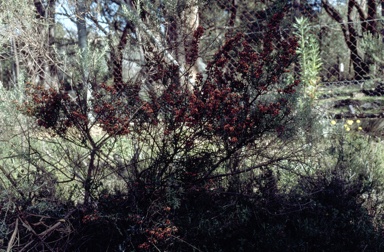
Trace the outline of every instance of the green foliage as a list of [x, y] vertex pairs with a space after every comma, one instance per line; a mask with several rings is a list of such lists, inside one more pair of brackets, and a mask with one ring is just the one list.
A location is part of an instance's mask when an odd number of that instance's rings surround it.
[[[359, 135], [359, 131], [347, 131], [341, 122], [340, 127], [332, 125], [327, 137], [332, 140], [325, 146], [328, 151], [313, 161], [310, 173], [301, 172], [296, 181], [291, 181], [289, 187], [281, 187], [281, 174], [272, 166], [266, 167], [259, 172], [240, 177], [235, 181], [236, 185], [228, 187], [226, 180], [218, 179], [198, 183], [192, 174], [184, 174], [181, 180], [170, 179], [167, 184], [156, 186], [145, 183], [145, 177], [128, 182], [128, 193], [106, 190], [95, 196], [98, 205], [97, 209], [90, 209], [70, 214], [68, 226], [73, 228], [73, 232], [58, 231], [47, 238], [51, 242], [58, 233], [71, 242], [55, 243], [56, 247], [65, 248], [70, 251], [228, 251], [361, 251], [382, 251], [382, 235], [380, 215], [380, 182], [381, 178], [375, 169], [381, 168], [380, 163], [370, 141]], [[39, 222], [33, 215], [46, 215], [64, 218], [64, 213], [69, 206], [63, 206], [51, 201], [39, 201], [39, 203], [13, 202], [25, 210], [24, 215], [31, 224]], [[13, 227], [15, 223], [13, 218], [4, 217], [4, 221]], [[38, 251], [39, 242], [35, 241], [31, 251]], [[47, 223], [56, 224], [49, 219]], [[4, 236], [6, 243], [9, 236]], [[143, 176], [153, 176], [149, 173]]]
[[[324, 125], [320, 128], [310, 106], [296, 103], [300, 95], [298, 84], [289, 73], [297, 42], [295, 38], [282, 38], [279, 30], [284, 12], [266, 15], [267, 36], [257, 39], [241, 35], [228, 36], [207, 66], [205, 74], [209, 77], [198, 76], [195, 88], [187, 89], [183, 85], [178, 67], [165, 61], [162, 52], [148, 64], [153, 72], [152, 81], [160, 83], [166, 92], [158, 95], [149, 93], [144, 101], [140, 96], [140, 84], [100, 85], [90, 108], [81, 95], [84, 89], [75, 87], [78, 96], [73, 99], [62, 89], [52, 90], [31, 86], [22, 111], [36, 120], [41, 127], [29, 131], [20, 126], [20, 138], [9, 137], [11, 150], [1, 149], [2, 159], [0, 229], [0, 249], [19, 251], [293, 251], [382, 251], [383, 247], [381, 196], [382, 178], [380, 174], [382, 150], [373, 151], [373, 144], [346, 120], [338, 126]], [[318, 44], [310, 34], [307, 20], [297, 19], [297, 26], [300, 41], [299, 56], [306, 97], [302, 97], [302, 101], [315, 99], [319, 71], [321, 67]], [[108, 53], [106, 49], [89, 54], [89, 59], [78, 58], [77, 69], [85, 62], [94, 70], [95, 81], [105, 75], [102, 57]], [[196, 60], [204, 28], [200, 27], [194, 34], [190, 56]], [[4, 122], [21, 117], [8, 100], [4, 107], [15, 118], [3, 117]], [[88, 120], [87, 113], [93, 113], [96, 121]], [[151, 10], [150, 2], [140, 8]], [[73, 80], [81, 78], [74, 73]]]
[[371, 33], [367, 32], [365, 33], [364, 33], [360, 42], [360, 45], [362, 49], [365, 53], [365, 60], [370, 63], [371, 63], [371, 77], [375, 78], [379, 78], [382, 74], [380, 69], [381, 69], [384, 64], [384, 60], [383, 62], [384, 56], [383, 50], [384, 48], [382, 38], [379, 36], [372, 35]]
[[292, 26], [296, 29], [295, 34], [299, 39], [299, 46], [297, 50], [297, 53], [299, 57], [300, 70], [301, 77], [304, 84], [304, 90], [306, 95], [307, 95], [312, 99], [317, 99], [317, 91], [319, 87], [320, 76], [319, 75], [322, 65], [322, 61], [320, 55], [320, 50], [319, 43], [317, 39], [314, 35], [310, 33], [311, 27], [309, 22], [307, 18], [301, 17], [296, 19], [296, 23]]
[[360, 44], [362, 48], [366, 53], [366, 57], [368, 57], [374, 60], [375, 62], [383, 64], [384, 62], [380, 59], [382, 59], [384, 55], [383, 52], [382, 40], [379, 36], [375, 36], [370, 33], [364, 33], [363, 36], [362, 40]]

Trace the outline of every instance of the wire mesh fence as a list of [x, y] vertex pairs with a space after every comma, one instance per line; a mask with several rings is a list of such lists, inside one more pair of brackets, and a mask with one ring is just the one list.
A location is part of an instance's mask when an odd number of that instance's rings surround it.
[[381, 36], [383, 29], [382, 7], [378, 1], [355, 1], [321, 1], [316, 15], [307, 15], [311, 20], [312, 27], [311, 32], [316, 36], [320, 46], [320, 53], [322, 65], [319, 75], [319, 104], [323, 105], [329, 113], [337, 118], [349, 118], [353, 117], [366, 118], [377, 118], [383, 116], [383, 86], [382, 82], [383, 68], [383, 41]]
[[[313, 38], [306, 45], [312, 57], [317, 46], [321, 67], [315, 71], [309, 65], [305, 68], [296, 62], [293, 72], [298, 75], [305, 71], [309, 72], [308, 83], [312, 83], [318, 103], [339, 117], [381, 117], [383, 101], [384, 85], [381, 80], [384, 68], [383, 16], [381, 2], [373, 0], [323, 0], [293, 1], [189, 0], [182, 4], [177, 1], [142, 1], [141, 7], [134, 4], [114, 4], [104, 1], [91, 6], [86, 15], [88, 30], [88, 55], [87, 64], [83, 65], [84, 57], [79, 55], [78, 41], [74, 37], [76, 30], [63, 35], [56, 31], [54, 40], [52, 37], [50, 24], [56, 20], [39, 18], [39, 28], [29, 30], [38, 32], [27, 36], [28, 40], [23, 40], [22, 33], [24, 28], [20, 26], [18, 33], [7, 40], [3, 40], [0, 62], [0, 80], [6, 88], [11, 88], [21, 81], [58, 82], [69, 90], [82, 81], [80, 68], [87, 67], [88, 80], [92, 88], [97, 89], [99, 83], [111, 83], [120, 84], [135, 83], [142, 86], [140, 93], [146, 93], [152, 89], [161, 93], [164, 70], [159, 67], [165, 62], [168, 66], [175, 64], [179, 67], [179, 75], [191, 77], [193, 82], [197, 73], [202, 73], [217, 52], [228, 39], [242, 33], [246, 41], [257, 51], [261, 51], [263, 46], [260, 42], [268, 36], [268, 25], [276, 13], [283, 12], [284, 16], [278, 26], [279, 41], [287, 41], [293, 35], [297, 35], [297, 18], [304, 17], [308, 20], [308, 29], [304, 36]], [[190, 54], [195, 50], [194, 32], [201, 26], [204, 30], [198, 41], [198, 57], [195, 63], [191, 64]], [[46, 45], [42, 51], [31, 49], [34, 45]], [[61, 24], [61, 32], [69, 29]], [[72, 21], [78, 17], [75, 12], [72, 16]], [[32, 58], [29, 52], [34, 52], [36, 57]], [[37, 76], [29, 76], [37, 72]]]

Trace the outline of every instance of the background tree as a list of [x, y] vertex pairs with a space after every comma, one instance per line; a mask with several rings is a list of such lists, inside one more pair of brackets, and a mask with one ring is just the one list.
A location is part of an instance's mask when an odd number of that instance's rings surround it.
[[345, 22], [341, 13], [334, 8], [327, 0], [323, 0], [322, 3], [325, 10], [335, 21], [339, 23], [343, 32], [345, 42], [347, 46], [350, 51], [350, 56], [355, 74], [355, 79], [361, 79], [369, 73], [369, 64], [363, 58], [360, 54], [358, 50], [358, 41], [360, 36], [357, 29], [354, 24], [352, 16], [353, 14], [353, 9], [356, 8], [359, 16], [361, 27], [361, 32], [369, 32], [373, 35], [377, 33], [376, 20], [375, 22], [376, 10], [377, 6], [375, 1], [368, 1], [367, 12], [354, 0], [348, 1], [347, 8], [347, 21]]
[[[63, 83], [41, 85], [32, 80], [18, 89], [0, 90], [1, 121], [0, 141], [8, 143], [0, 152], [0, 248], [5, 250], [40, 251], [50, 250], [75, 251], [137, 250], [158, 251], [309, 251], [321, 251], [333, 248], [337, 251], [381, 251], [383, 242], [381, 214], [381, 145], [362, 132], [359, 120], [330, 120], [327, 114], [315, 113], [319, 107], [317, 103], [307, 103], [303, 84], [316, 80], [319, 73], [318, 49], [312, 39], [305, 39], [309, 29], [294, 36], [292, 22], [296, 13], [317, 15], [311, 19], [323, 18], [316, 3], [301, 1], [292, 2], [272, 1], [112, 1], [57, 1], [55, 20], [55, 46], [39, 55], [55, 62]], [[27, 49], [18, 45], [14, 47], [23, 58], [18, 61], [9, 46], [4, 48], [10, 63], [20, 62], [20, 73], [29, 79], [27, 64], [35, 55], [23, 53], [26, 49], [38, 52], [46, 37], [38, 35], [42, 24], [52, 24], [36, 18], [36, 5], [49, 6], [48, 2], [20, 1], [10, 7], [11, 15], [0, 11], [8, 35], [28, 45]], [[84, 96], [91, 83], [93, 99], [88, 103]], [[345, 45], [341, 32], [333, 38]], [[306, 74], [307, 63], [314, 66], [310, 74]], [[2, 37], [3, 44], [10, 46], [8, 37]], [[302, 61], [310, 53], [312, 61]], [[321, 37], [320, 46], [328, 38]], [[325, 94], [319, 88], [319, 97]], [[297, 55], [298, 45], [302, 51]]]

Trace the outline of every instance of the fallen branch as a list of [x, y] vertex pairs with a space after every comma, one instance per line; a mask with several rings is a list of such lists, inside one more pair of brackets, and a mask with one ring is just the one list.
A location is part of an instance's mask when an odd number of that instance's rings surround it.
[[9, 241], [6, 252], [11, 252], [12, 250], [13, 245], [15, 241], [17, 233], [18, 233], [18, 219], [16, 219], [15, 228]]

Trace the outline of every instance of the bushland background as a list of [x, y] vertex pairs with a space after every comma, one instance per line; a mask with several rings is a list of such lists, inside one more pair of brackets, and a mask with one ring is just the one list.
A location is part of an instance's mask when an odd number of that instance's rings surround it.
[[383, 251], [383, 146], [382, 141], [384, 84], [382, 80], [384, 66], [383, 17], [384, 6], [377, 0], [268, 1], [212, 0], [38, 0], [0, 1], [0, 172], [0, 251]]

